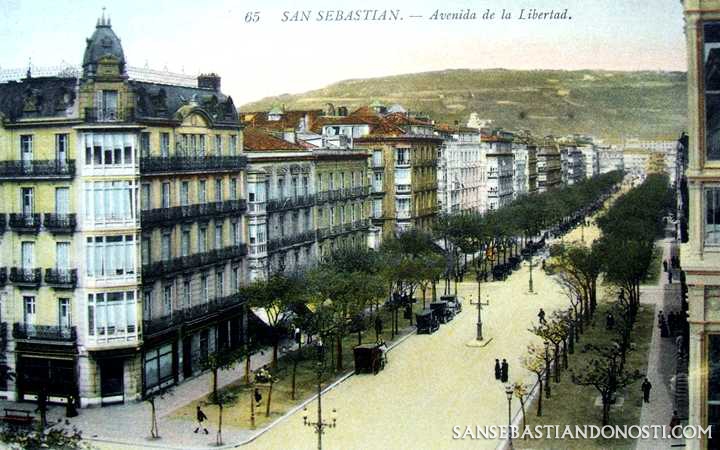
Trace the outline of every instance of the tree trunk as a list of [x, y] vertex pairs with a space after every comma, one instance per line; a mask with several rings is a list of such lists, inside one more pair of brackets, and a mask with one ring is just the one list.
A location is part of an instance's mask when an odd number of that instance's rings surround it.
[[337, 342], [337, 371], [342, 371], [343, 369], [342, 352], [342, 333], [337, 332]]
[[218, 446], [223, 445], [222, 438], [222, 423], [223, 411], [223, 407], [222, 403], [219, 403], [219, 421], [218, 426], [217, 437], [216, 442]]
[[568, 360], [568, 344], [567, 339], [563, 339], [563, 366], [565, 370], [567, 370], [569, 365]]
[[296, 391], [296, 379], [297, 367], [299, 362], [297, 358], [298, 357], [296, 357], [293, 362], [293, 368], [291, 380], [291, 399], [295, 401]]
[[426, 290], [427, 286], [423, 285], [422, 291], [423, 305], [423, 309], [425, 309], [426, 303]]
[[277, 336], [276, 335], [273, 341], [273, 350], [271, 367], [274, 369], [278, 368], [277, 367], [278, 354], [279, 342], [279, 337]]
[[213, 400], [214, 402], [217, 396], [218, 382], [218, 370], [219, 369], [215, 368], [212, 371], [212, 392]]
[[357, 333], [358, 341], [358, 345], [361, 345], [362, 343], [362, 332], [360, 329]]
[[538, 406], [537, 411], [537, 415], [538, 417], [542, 416], [542, 409], [543, 391], [543, 387], [542, 372], [541, 372], [537, 374], [539, 387]]
[[602, 425], [604, 426], [609, 424], [610, 401], [611, 397], [612, 396], [606, 395], [608, 396], [604, 395], [602, 397], [603, 404], [602, 413]]
[[246, 383], [250, 383], [250, 379], [251, 359], [251, 355], [248, 351], [248, 354], [246, 355], [245, 368], [245, 372], [244, 376], [245, 380]]
[[266, 414], [265, 412], [266, 417], [270, 417], [270, 410], [271, 402], [273, 387], [273, 382], [271, 379], [270, 383], [266, 405]]
[[150, 402], [151, 408], [151, 437], [154, 438], [158, 438], [157, 427], [156, 414], [155, 401], [156, 400], [152, 399], [148, 402]]
[[436, 292], [436, 281], [433, 281], [432, 286], [432, 296], [433, 302], [435, 302], [437, 301]]
[[520, 398], [522, 417], [522, 428], [524, 431], [524, 429], [526, 425], [525, 403], [524, 399], [522, 397]]
[[558, 383], [560, 382], [560, 367], [561, 363], [560, 358], [560, 343], [558, 342], [559, 343], [554, 343], [555, 352], [554, 356], [555, 364], [555, 368], [554, 372], [555, 378], [555, 382]]

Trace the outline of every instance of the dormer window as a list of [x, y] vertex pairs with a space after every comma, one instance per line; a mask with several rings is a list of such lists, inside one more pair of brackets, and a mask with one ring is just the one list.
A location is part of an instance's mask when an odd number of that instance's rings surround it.
[[118, 92], [114, 90], [104, 90], [97, 93], [95, 105], [96, 107], [96, 117], [97, 121], [115, 121], [119, 120], [118, 109]]

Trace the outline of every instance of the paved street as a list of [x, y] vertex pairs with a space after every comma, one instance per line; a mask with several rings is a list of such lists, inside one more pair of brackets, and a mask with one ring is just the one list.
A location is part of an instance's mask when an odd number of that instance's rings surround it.
[[[528, 343], [536, 339], [527, 329], [536, 318], [538, 308], [543, 307], [547, 311], [566, 306], [567, 302], [555, 283], [539, 270], [534, 269], [535, 295], [527, 295], [528, 268], [524, 267], [506, 281], [483, 284], [483, 295], [490, 298], [491, 305], [483, 311], [486, 337], [494, 340], [485, 348], [473, 348], [465, 345], [475, 337], [476, 309], [466, 304], [461, 315], [434, 334], [414, 336], [391, 352], [387, 369], [376, 376], [365, 375], [353, 377], [323, 397], [323, 412], [337, 407], [337, 428], [328, 430], [322, 447], [330, 449], [381, 449], [496, 448], [498, 441], [453, 441], [452, 436], [453, 426], [497, 425], [506, 424], [507, 402], [502, 384], [494, 379], [493, 368], [494, 358], [506, 358], [510, 365], [510, 381], [524, 380], [532, 382], [534, 377], [520, 366], [519, 359]], [[291, 441], [293, 449], [315, 449], [317, 437], [310, 428], [303, 426], [302, 412], [298, 412], [247, 447], [252, 449], [287, 448]], [[460, 284], [460, 295], [476, 297], [476, 283]], [[596, 229], [586, 228], [584, 238], [589, 239], [596, 235]], [[317, 411], [311, 406], [307, 412], [311, 418]], [[579, 239], [579, 232], [574, 232], [568, 239]]]

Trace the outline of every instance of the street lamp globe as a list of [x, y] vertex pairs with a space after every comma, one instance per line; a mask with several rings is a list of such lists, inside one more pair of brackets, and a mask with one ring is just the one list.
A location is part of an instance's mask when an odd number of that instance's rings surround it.
[[509, 401], [513, 399], [512, 398], [514, 390], [512, 385], [508, 384], [505, 388], [505, 392]]

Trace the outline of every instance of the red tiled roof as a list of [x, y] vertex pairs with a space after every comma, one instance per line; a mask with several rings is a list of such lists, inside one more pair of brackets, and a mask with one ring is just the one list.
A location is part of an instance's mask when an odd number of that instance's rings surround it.
[[289, 142], [271, 135], [265, 131], [252, 127], [246, 127], [244, 130], [243, 144], [246, 151], [264, 151], [275, 150], [279, 151], [298, 150], [303, 150], [307, 148], [299, 144]]
[[306, 115], [309, 119], [309, 127], [312, 127], [314, 122], [323, 114], [323, 110], [288, 110], [283, 113], [280, 120], [268, 120], [268, 111], [248, 112], [240, 112], [241, 119], [249, 126], [268, 130], [281, 131], [288, 129], [295, 129], [299, 126], [300, 122]]

